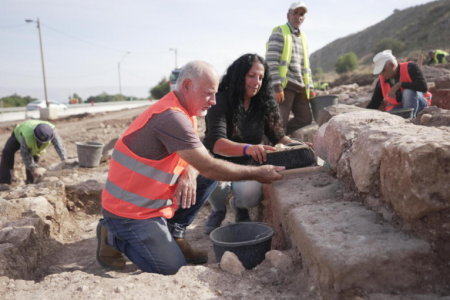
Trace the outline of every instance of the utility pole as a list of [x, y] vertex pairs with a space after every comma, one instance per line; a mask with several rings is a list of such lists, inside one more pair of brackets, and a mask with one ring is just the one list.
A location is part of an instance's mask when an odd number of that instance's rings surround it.
[[28, 23], [34, 22], [38, 24], [37, 25], [39, 31], [40, 49], [41, 53], [41, 57], [43, 76], [44, 85], [45, 99], [48, 110], [50, 108], [47, 93], [46, 80], [45, 71], [45, 67], [43, 50], [42, 39], [40, 21], [38, 17], [37, 21], [31, 20], [30, 19], [24, 20]]
[[123, 100], [122, 97], [121, 79], [120, 67], [120, 63], [123, 61], [126, 56], [126, 55], [130, 54], [130, 52], [126, 52], [122, 58], [118, 63], [118, 67], [119, 83], [119, 94], [120, 100]]
[[177, 48], [170, 48], [169, 50], [176, 52], [175, 53], [175, 69], [177, 69]]

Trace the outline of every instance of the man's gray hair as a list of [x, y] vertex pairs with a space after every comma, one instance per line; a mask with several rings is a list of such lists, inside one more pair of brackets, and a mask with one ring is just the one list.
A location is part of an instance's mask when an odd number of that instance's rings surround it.
[[180, 92], [184, 80], [189, 79], [192, 81], [194, 85], [194, 89], [196, 89], [196, 83], [198, 79], [202, 77], [205, 71], [205, 66], [211, 66], [207, 63], [202, 61], [194, 61], [187, 63], [181, 70], [176, 83], [176, 90]]

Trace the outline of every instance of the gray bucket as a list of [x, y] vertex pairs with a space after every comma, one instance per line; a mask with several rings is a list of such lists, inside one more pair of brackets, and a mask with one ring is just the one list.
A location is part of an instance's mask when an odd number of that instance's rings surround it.
[[94, 142], [76, 142], [77, 148], [79, 165], [82, 167], [91, 168], [99, 166], [102, 155], [102, 151], [105, 144]]
[[310, 102], [313, 114], [314, 119], [317, 123], [318, 119], [318, 115], [321, 110], [328, 106], [334, 106], [338, 105], [338, 98], [340, 98], [336, 95], [325, 95], [321, 96], [318, 96], [310, 99]]

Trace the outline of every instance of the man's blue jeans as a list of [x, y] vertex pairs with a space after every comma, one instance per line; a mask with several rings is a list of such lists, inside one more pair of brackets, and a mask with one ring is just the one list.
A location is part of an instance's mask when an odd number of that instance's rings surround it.
[[421, 92], [415, 91], [408, 89], [404, 89], [402, 95], [402, 106], [395, 107], [391, 110], [401, 109], [412, 108], [414, 108], [413, 117], [414, 118], [416, 118], [416, 115], [421, 112], [424, 108], [428, 107], [428, 103], [426, 99], [424, 98], [424, 94]]
[[167, 220], [161, 217], [142, 220], [132, 219], [116, 219], [105, 217], [100, 221], [108, 230], [108, 236], [107, 241], [109, 246], [123, 253], [139, 268], [145, 272], [156, 273], [166, 275], [171, 275], [176, 273], [182, 266], [186, 265], [185, 259], [180, 249], [174, 239], [174, 237], [181, 238], [185, 236], [186, 227], [190, 225], [203, 205], [217, 185], [217, 182], [199, 175], [197, 179], [196, 204], [186, 209], [179, 208], [172, 219]]

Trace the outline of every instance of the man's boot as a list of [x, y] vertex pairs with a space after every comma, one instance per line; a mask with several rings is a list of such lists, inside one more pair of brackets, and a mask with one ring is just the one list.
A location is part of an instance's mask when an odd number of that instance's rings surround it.
[[179, 247], [185, 258], [187, 263], [192, 264], [203, 264], [207, 262], [208, 260], [208, 256], [207, 251], [205, 251], [197, 249], [192, 248], [188, 241], [183, 238], [175, 238], [175, 240]]
[[96, 255], [97, 260], [100, 265], [104, 267], [113, 268], [123, 268], [126, 264], [126, 260], [124, 256], [121, 252], [114, 249], [107, 245], [107, 234], [108, 232], [106, 227], [99, 222], [97, 229], [97, 233], [98, 245]]

